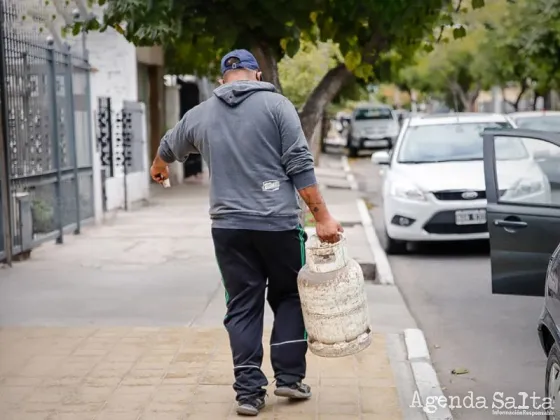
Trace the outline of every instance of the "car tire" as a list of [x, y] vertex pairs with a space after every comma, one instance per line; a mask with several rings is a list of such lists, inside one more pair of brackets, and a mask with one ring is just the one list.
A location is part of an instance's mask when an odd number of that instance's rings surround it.
[[[550, 381], [552, 373], [555, 372], [560, 376], [560, 350], [557, 344], [555, 342], [549, 352], [548, 357], [546, 369], [545, 382], [545, 395], [548, 397], [553, 398], [552, 407], [554, 407], [558, 404], [558, 400], [557, 396], [549, 396], [551, 381]], [[559, 418], [558, 416], [554, 415], [548, 415], [546, 420], [555, 420]]]
[[384, 233], [385, 239], [385, 244], [384, 248], [386, 253], [389, 255], [398, 255], [407, 253], [407, 243], [408, 242], [394, 239], [389, 236], [386, 229]]

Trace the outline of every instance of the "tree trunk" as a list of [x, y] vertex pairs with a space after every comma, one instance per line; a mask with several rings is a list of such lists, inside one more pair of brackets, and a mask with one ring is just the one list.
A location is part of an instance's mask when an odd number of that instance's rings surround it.
[[326, 107], [335, 97], [340, 91], [344, 85], [351, 81], [354, 76], [346, 67], [343, 63], [328, 71], [319, 84], [315, 88], [307, 99], [300, 113], [300, 117], [304, 133], [309, 142], [311, 138], [315, 128], [321, 120]]
[[278, 67], [278, 63], [275, 55], [269, 45], [263, 42], [262, 42], [254, 46], [253, 52], [263, 74], [263, 80], [272, 83], [276, 88], [279, 93], [282, 93], [282, 88], [279, 76]]
[[455, 81], [450, 81], [450, 88], [454, 95], [459, 98], [463, 106], [463, 110], [470, 112], [474, 112], [475, 110], [476, 101], [479, 95], [481, 87], [478, 82], [473, 89], [466, 92], [461, 85]]
[[545, 93], [544, 98], [544, 107], [543, 105], [544, 110], [551, 110], [552, 108], [552, 94], [551, 90], [549, 90]]
[[536, 93], [535, 93], [533, 98], [532, 109], [533, 110], [535, 111], [537, 107], [537, 103], [540, 96]]
[[469, 111], [474, 112], [476, 112], [476, 101], [479, 95], [480, 91], [480, 87], [475, 88], [475, 89], [467, 94], [469, 101]]
[[524, 94], [528, 88], [528, 85], [526, 80], [523, 80], [521, 84], [521, 88], [519, 93], [514, 103], [512, 104], [516, 112], [517, 110], [518, 112], [520, 102]]

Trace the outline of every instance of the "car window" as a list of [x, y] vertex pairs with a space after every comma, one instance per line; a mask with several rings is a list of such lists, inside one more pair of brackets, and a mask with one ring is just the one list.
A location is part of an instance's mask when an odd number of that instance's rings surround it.
[[518, 127], [526, 129], [538, 130], [550, 132], [560, 132], [560, 115], [552, 115], [546, 116], [544, 115], [539, 117], [525, 117], [517, 118], [515, 121]]
[[[483, 145], [482, 132], [486, 129], [512, 128], [510, 124], [506, 122], [501, 123], [489, 122], [487, 123], [463, 123], [419, 126], [409, 127], [402, 140], [398, 158], [398, 163], [425, 163], [478, 160], [483, 160]], [[496, 152], [500, 160], [529, 159], [529, 154], [521, 139], [513, 141], [496, 141]]]
[[393, 119], [393, 115], [391, 109], [387, 108], [361, 108], [355, 110], [355, 121], [366, 120], [376, 120]]
[[529, 159], [521, 160], [496, 160], [497, 184], [499, 192], [499, 203], [525, 204], [560, 207], [560, 146], [541, 140], [529, 138], [516, 138], [495, 136], [496, 153], [498, 144], [523, 142], [529, 150], [533, 151]]

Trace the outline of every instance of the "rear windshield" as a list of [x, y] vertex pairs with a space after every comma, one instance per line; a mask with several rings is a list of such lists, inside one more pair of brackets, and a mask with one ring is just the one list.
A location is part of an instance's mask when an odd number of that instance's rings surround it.
[[556, 115], [552, 116], [528, 117], [522, 117], [516, 119], [516, 123], [520, 129], [521, 128], [537, 130], [551, 132], [560, 132], [560, 116]]
[[374, 120], [393, 119], [393, 114], [389, 108], [363, 108], [355, 110], [355, 120], [359, 121], [360, 120]]
[[[399, 163], [426, 163], [479, 160], [483, 160], [483, 143], [482, 132], [486, 129], [506, 129], [512, 127], [507, 123], [458, 123], [454, 124], [415, 126], [409, 128], [404, 136], [398, 159]], [[496, 139], [495, 146], [498, 160], [512, 160], [525, 159], [529, 157], [528, 151], [521, 139], [501, 137]]]

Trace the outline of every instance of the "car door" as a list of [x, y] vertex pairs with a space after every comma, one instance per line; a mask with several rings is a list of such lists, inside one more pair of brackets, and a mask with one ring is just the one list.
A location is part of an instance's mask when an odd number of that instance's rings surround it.
[[[488, 130], [483, 133], [484, 164], [487, 198], [487, 216], [490, 239], [492, 275], [492, 292], [496, 294], [527, 295], [540, 296], [544, 295], [544, 285], [549, 259], [560, 241], [560, 189], [556, 183], [551, 183], [539, 164], [528, 150], [535, 148], [547, 149], [553, 154], [560, 155], [560, 135], [538, 131], [514, 129], [515, 130]], [[518, 154], [511, 155], [506, 149], [511, 146], [518, 146], [520, 139], [528, 152], [529, 159], [520, 159]]]

